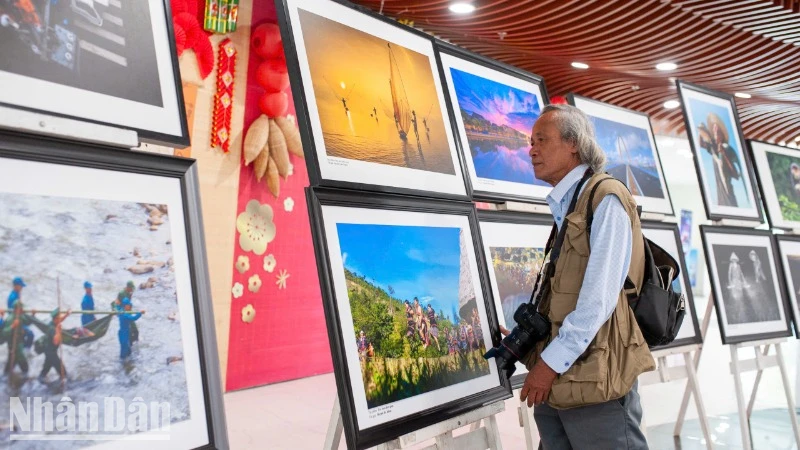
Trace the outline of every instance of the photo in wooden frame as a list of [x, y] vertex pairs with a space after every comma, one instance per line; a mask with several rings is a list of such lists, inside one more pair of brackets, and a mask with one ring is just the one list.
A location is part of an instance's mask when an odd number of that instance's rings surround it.
[[480, 232], [475, 209], [471, 203], [417, 198], [387, 194], [370, 194], [324, 188], [307, 188], [310, 215], [342, 418], [348, 447], [360, 449], [376, 445], [490, 403], [511, 397], [509, 383], [498, 371], [496, 361], [484, 359], [483, 354], [497, 343], [492, 338], [499, 335], [494, 306], [489, 299], [489, 290], [480, 243]]
[[[530, 301], [536, 278], [544, 261], [544, 252], [553, 223], [552, 218], [545, 215], [478, 210], [478, 218], [480, 223], [482, 242], [493, 299], [499, 325], [511, 331], [516, 325], [513, 314], [521, 304]], [[528, 371], [524, 364], [517, 362], [515, 372], [510, 379], [513, 390], [521, 387]]]
[[347, 2], [330, 0], [278, 0], [277, 7], [289, 71], [300, 129], [312, 186], [348, 187], [367, 191], [414, 194], [427, 196], [467, 199], [468, 193], [453, 131], [452, 118], [446, 104], [433, 40], [429, 35]]
[[[5, 215], [0, 227], [0, 282], [9, 302], [3, 304], [5, 326], [0, 326], [0, 360], [11, 367], [0, 390], [6, 397], [18, 398], [22, 406], [36, 400], [73, 403], [73, 420], [93, 421], [91, 413], [79, 413], [81, 403], [98, 405], [96, 429], [26, 430], [19, 421], [25, 416], [15, 415], [15, 428], [0, 429], [0, 440], [38, 439], [37, 448], [63, 448], [63, 439], [114, 441], [102, 445], [130, 449], [228, 449], [217, 348], [200, 206], [197, 162], [190, 159], [0, 132], [0, 205]], [[143, 423], [132, 419], [119, 428], [119, 415], [107, 409], [109, 404], [132, 416], [139, 403], [152, 410]], [[1, 409], [0, 422], [10, 423], [9, 409]], [[58, 335], [55, 320], [59, 316], [60, 345], [47, 337]], [[153, 405], [165, 404], [167, 409], [153, 410]], [[12, 327], [17, 318], [23, 327]]]
[[536, 75], [445, 43], [437, 42], [448, 100], [454, 115], [467, 178], [471, 186], [473, 198], [488, 200], [511, 200], [542, 203], [553, 187], [535, 177], [529, 154], [531, 132], [533, 125], [548, 101], [543, 77]]
[[790, 326], [791, 313], [787, 306], [783, 272], [775, 239], [770, 231], [743, 228], [701, 225], [700, 228], [718, 321], [723, 344], [728, 344], [790, 336], [792, 332]]
[[644, 212], [675, 216], [659, 153], [648, 114], [646, 114], [571, 93], [567, 95], [568, 102], [588, 115], [594, 127], [597, 141], [607, 156], [606, 172], [624, 183]]
[[0, 84], [5, 87], [0, 93], [0, 104], [93, 123], [134, 130], [143, 141], [183, 148], [189, 145], [189, 136], [169, 0], [149, 0], [140, 2], [100, 1], [74, 1], [12, 2], [3, 7], [3, 24], [0, 28]]
[[730, 219], [763, 222], [763, 214], [753, 170], [748, 153], [744, 148], [745, 143], [733, 95], [678, 80], [676, 84], [681, 101], [688, 138], [693, 151], [695, 164], [707, 217], [711, 220]]

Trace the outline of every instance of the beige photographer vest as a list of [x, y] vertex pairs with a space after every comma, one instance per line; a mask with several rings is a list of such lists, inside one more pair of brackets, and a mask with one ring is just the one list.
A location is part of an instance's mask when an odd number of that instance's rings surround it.
[[[557, 376], [546, 403], [558, 410], [600, 403], [619, 398], [627, 394], [640, 374], [655, 369], [655, 363], [647, 344], [638, 326], [623, 289], [619, 294], [616, 308], [609, 320], [603, 324], [587, 349], [566, 372]], [[586, 183], [573, 212], [566, 217], [562, 225], [567, 227], [560, 255], [557, 261], [549, 292], [542, 301], [539, 310], [548, 316], [552, 324], [551, 338], [538, 344], [523, 361], [530, 371], [547, 344], [558, 335], [560, 327], [567, 315], [575, 309], [586, 269], [590, 252], [589, 235], [586, 230], [586, 213], [589, 194], [596, 183], [611, 176], [604, 174], [595, 174]], [[644, 251], [641, 227], [634, 199], [622, 183], [610, 180], [600, 184], [594, 195], [592, 207], [594, 211], [606, 195], [613, 194], [619, 198], [630, 219], [632, 227], [632, 253], [628, 277], [636, 286], [636, 293], [640, 291], [644, 275]]]

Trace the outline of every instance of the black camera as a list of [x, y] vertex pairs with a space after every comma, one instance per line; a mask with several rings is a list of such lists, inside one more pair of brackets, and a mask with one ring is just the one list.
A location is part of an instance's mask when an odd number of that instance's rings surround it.
[[537, 304], [525, 303], [518, 307], [514, 314], [514, 319], [517, 324], [508, 336], [503, 339], [498, 347], [492, 348], [485, 353], [484, 359], [496, 358], [500, 369], [506, 371], [507, 379], [512, 376], [516, 368], [516, 362], [527, 355], [533, 348], [536, 343], [543, 340], [549, 336], [551, 331], [551, 323], [547, 317], [537, 311]]

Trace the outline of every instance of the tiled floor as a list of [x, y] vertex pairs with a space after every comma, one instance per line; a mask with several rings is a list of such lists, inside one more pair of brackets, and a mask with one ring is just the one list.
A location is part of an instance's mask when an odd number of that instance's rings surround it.
[[[225, 394], [229, 437], [232, 449], [271, 449], [280, 450], [321, 449], [324, 442], [331, 409], [335, 396], [334, 380], [331, 374]], [[754, 411], [751, 423], [754, 449], [795, 449], [786, 409], [767, 409]], [[648, 439], [652, 450], [700, 450], [706, 448], [698, 421], [694, 419], [686, 421], [681, 438], [676, 442], [672, 435], [674, 423], [667, 423], [648, 427]], [[742, 449], [738, 417], [736, 413], [709, 417], [715, 448], [726, 449]], [[519, 425], [517, 411], [518, 401], [510, 399], [506, 401], [506, 410], [498, 416], [498, 424], [504, 449], [525, 449], [523, 430]], [[432, 443], [426, 442], [412, 448], [417, 449]], [[339, 448], [346, 449], [345, 443], [341, 442]]]
[[[246, 390], [228, 393], [225, 398], [229, 439], [233, 449], [259, 449], [280, 450], [321, 449], [324, 442], [332, 406], [336, 395], [335, 383], [332, 373], [318, 376]], [[741, 449], [741, 444], [733, 378], [729, 372], [730, 347], [722, 345], [716, 321], [712, 320], [706, 339], [698, 372], [699, 384], [712, 429], [712, 439], [718, 449]], [[685, 381], [675, 381], [665, 384], [642, 386], [640, 390], [651, 450], [705, 449], [693, 402], [689, 409], [681, 439], [676, 443], [671, 434], [685, 386]], [[793, 449], [791, 428], [787, 413], [787, 404], [778, 368], [770, 368], [765, 371], [761, 381], [750, 426], [753, 434], [754, 449]], [[497, 416], [503, 449], [525, 449], [525, 440], [518, 416], [518, 400], [510, 399], [505, 402], [506, 410]], [[800, 341], [792, 338], [782, 345], [792, 386], [791, 390], [796, 397], [798, 353], [800, 349]], [[749, 398], [756, 374], [751, 372], [742, 376], [746, 399]], [[752, 358], [753, 347], [739, 351], [740, 358]], [[700, 313], [706, 308], [703, 300], [696, 305]], [[670, 360], [679, 363], [683, 360], [678, 356]], [[433, 442], [427, 442], [414, 448], [421, 448]], [[339, 448], [346, 449], [343, 441]], [[467, 431], [466, 427], [456, 433]]]

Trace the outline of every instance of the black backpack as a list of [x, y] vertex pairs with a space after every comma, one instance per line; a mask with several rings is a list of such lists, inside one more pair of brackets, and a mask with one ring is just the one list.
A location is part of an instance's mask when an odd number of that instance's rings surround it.
[[[672, 283], [680, 273], [680, 265], [669, 253], [642, 235], [645, 255], [644, 261], [645, 267], [642, 286], [638, 295], [635, 291], [635, 285], [627, 276], [623, 288], [632, 292], [627, 293], [629, 305], [633, 311], [638, 325], [649, 347], [655, 347], [669, 344], [674, 340], [679, 331], [686, 312], [684, 295], [673, 290]], [[586, 225], [587, 235], [590, 234], [593, 217], [592, 203], [595, 192], [600, 184], [606, 180], [617, 179], [612, 177], [603, 179], [596, 183], [590, 193], [586, 215]], [[637, 214], [641, 217], [641, 206], [637, 206]]]

